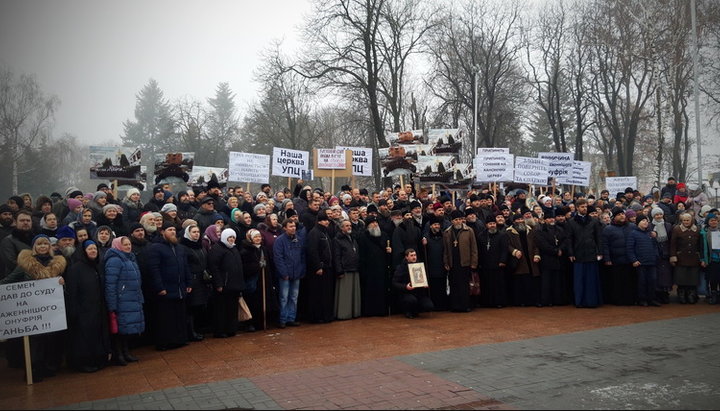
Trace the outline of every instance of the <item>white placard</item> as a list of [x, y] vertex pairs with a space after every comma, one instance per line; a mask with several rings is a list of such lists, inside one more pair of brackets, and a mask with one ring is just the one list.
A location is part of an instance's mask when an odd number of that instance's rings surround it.
[[627, 187], [633, 188], [633, 190], [637, 189], [637, 176], [624, 176], [622, 177], [606, 177], [606, 188], [609, 192], [611, 197], [615, 196], [618, 192], [624, 192]]
[[587, 187], [590, 186], [590, 179], [591, 175], [592, 163], [584, 161], [573, 161], [572, 178], [565, 184], [568, 184]]
[[336, 149], [341, 150], [352, 150], [352, 157], [353, 175], [358, 176], [373, 176], [373, 165], [372, 167], [373, 152], [372, 148], [356, 147], [336, 146]]
[[309, 151], [304, 151], [273, 147], [272, 170], [272, 175], [277, 176], [286, 177], [301, 178], [302, 172], [309, 170]]
[[264, 184], [269, 183], [270, 171], [270, 155], [239, 152], [229, 152], [229, 166], [228, 170], [229, 174], [228, 181], [239, 182], [244, 182]]
[[510, 154], [509, 148], [487, 147], [478, 147], [477, 150], [477, 154], [478, 156], [482, 155], [491, 154]]
[[514, 155], [503, 153], [478, 155], [474, 161], [474, 168], [477, 182], [490, 182], [513, 181], [514, 175]]
[[346, 167], [346, 161], [345, 150], [333, 149], [317, 149], [317, 169], [340, 169], [344, 170]]
[[720, 231], [711, 231], [711, 246], [712, 250], [720, 250]]
[[538, 158], [522, 157], [519, 156], [515, 158], [514, 182], [519, 183], [530, 184], [544, 186], [548, 185], [549, 170], [550, 168], [548, 160]]
[[549, 160], [549, 167], [550, 165], [549, 173], [550, 177], [555, 177], [557, 184], [569, 184], [569, 181], [572, 177], [572, 171], [574, 158], [574, 154], [570, 153], [552, 152], [543, 152], [538, 154], [538, 158]]
[[59, 283], [59, 277], [47, 279], [0, 285], [0, 339], [14, 338], [24, 336], [48, 333], [67, 329], [67, 323], [63, 287]]

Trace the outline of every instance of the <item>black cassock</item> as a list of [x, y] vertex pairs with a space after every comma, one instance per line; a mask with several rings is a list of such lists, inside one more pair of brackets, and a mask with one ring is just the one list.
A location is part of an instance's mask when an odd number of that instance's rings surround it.
[[359, 235], [357, 239], [360, 252], [360, 275], [362, 316], [379, 316], [388, 315], [388, 294], [390, 283], [389, 263], [390, 263], [392, 256], [385, 251], [389, 240], [388, 236], [383, 232], [380, 237], [372, 237], [368, 230]]
[[478, 236], [479, 272], [481, 288], [480, 297], [480, 305], [489, 307], [504, 306], [508, 305], [507, 288], [507, 276], [505, 268], [498, 267], [500, 263], [507, 263], [508, 259], [508, 241], [507, 234], [503, 231], [498, 230], [494, 235], [486, 230]]

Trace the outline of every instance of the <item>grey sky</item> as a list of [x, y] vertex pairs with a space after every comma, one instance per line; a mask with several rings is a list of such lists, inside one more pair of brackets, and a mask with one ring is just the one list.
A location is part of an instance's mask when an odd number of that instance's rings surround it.
[[44, 91], [58, 96], [63, 101], [56, 115], [55, 135], [68, 132], [87, 142], [119, 141], [123, 121], [134, 116], [135, 95], [151, 77], [156, 79], [170, 101], [186, 95], [202, 99], [212, 96], [218, 82], [227, 81], [237, 96], [236, 101], [241, 109], [257, 97], [257, 84], [252, 81], [253, 72], [260, 62], [259, 55], [275, 39], [283, 39], [283, 50], [295, 50], [299, 43], [299, 27], [311, 7], [307, 0], [232, 1], [228, 0], [196, 1], [179, 0], [109, 1], [86, 0], [54, 1], [0, 0], [0, 64], [9, 66], [17, 73], [35, 73]]

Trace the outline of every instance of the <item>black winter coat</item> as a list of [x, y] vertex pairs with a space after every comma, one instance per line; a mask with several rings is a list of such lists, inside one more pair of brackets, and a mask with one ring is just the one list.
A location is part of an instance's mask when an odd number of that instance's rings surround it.
[[602, 254], [600, 246], [601, 244], [601, 234], [603, 227], [599, 221], [587, 215], [585, 217], [578, 215], [567, 221], [568, 235], [570, 243], [570, 248], [568, 257], [575, 257], [575, 261], [579, 263], [597, 262], [597, 256]]
[[317, 270], [321, 269], [325, 270], [331, 270], [333, 266], [332, 261], [333, 254], [332, 249], [332, 242], [327, 232], [327, 228], [317, 223], [308, 235], [306, 244], [307, 250], [306, 258], [307, 260], [307, 272], [311, 274], [315, 274]]
[[427, 253], [426, 258], [426, 264], [427, 274], [429, 278], [446, 278], [447, 272], [444, 267], [444, 248], [442, 231], [439, 231], [436, 235], [431, 232], [427, 233], [425, 237], [427, 241], [426, 249]]
[[122, 217], [118, 214], [114, 220], [110, 220], [104, 215], [99, 215], [96, 222], [99, 227], [104, 225], [110, 227], [114, 234], [115, 234], [115, 238], [122, 236], [126, 236], [128, 233], [127, 227], [124, 222]]
[[493, 270], [500, 269], [499, 263], [507, 264], [509, 255], [508, 250], [509, 245], [506, 230], [498, 229], [496, 233], [490, 233], [487, 229], [478, 236], [478, 241], [477, 245], [479, 258], [479, 268], [486, 270]]
[[184, 247], [161, 240], [161, 241], [151, 244], [147, 252], [147, 260], [148, 268], [153, 290], [157, 294], [163, 290], [167, 291], [167, 295], [159, 297], [166, 299], [183, 299], [186, 295], [186, 288], [190, 287], [192, 280], [192, 275]]
[[359, 272], [359, 251], [358, 244], [354, 236], [350, 235], [346, 235], [342, 233], [338, 233], [334, 240], [333, 255], [335, 269], [337, 274], [341, 275], [346, 272]]
[[264, 267], [267, 273], [270, 267], [270, 263], [269, 259], [271, 254], [265, 246], [256, 247], [251, 243], [244, 239], [240, 250], [243, 263], [243, 270], [246, 289], [247, 292], [253, 292], [257, 289], [257, 285]]
[[628, 256], [627, 240], [635, 225], [631, 223], [626, 223], [622, 225], [616, 225], [614, 223], [604, 227], [601, 238], [601, 246], [604, 262], [611, 262], [616, 265], [623, 265], [633, 263]]
[[213, 277], [213, 284], [214, 288], [222, 288], [229, 291], [243, 291], [245, 288], [244, 274], [241, 253], [237, 246], [230, 248], [223, 243], [219, 242], [213, 245], [208, 256], [208, 267]]
[[192, 278], [190, 284], [192, 291], [188, 297], [191, 304], [196, 306], [205, 305], [208, 301], [210, 294], [209, 284], [204, 279], [204, 273], [207, 268], [207, 257], [200, 240], [194, 242], [183, 237], [181, 240], [181, 246], [184, 248]]

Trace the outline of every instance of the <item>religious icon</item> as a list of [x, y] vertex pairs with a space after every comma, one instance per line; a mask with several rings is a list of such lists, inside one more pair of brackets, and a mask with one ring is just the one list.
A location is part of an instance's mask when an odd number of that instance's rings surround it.
[[428, 287], [428, 282], [425, 269], [424, 263], [412, 263], [407, 265], [409, 270], [411, 285], [413, 288], [417, 288]]

